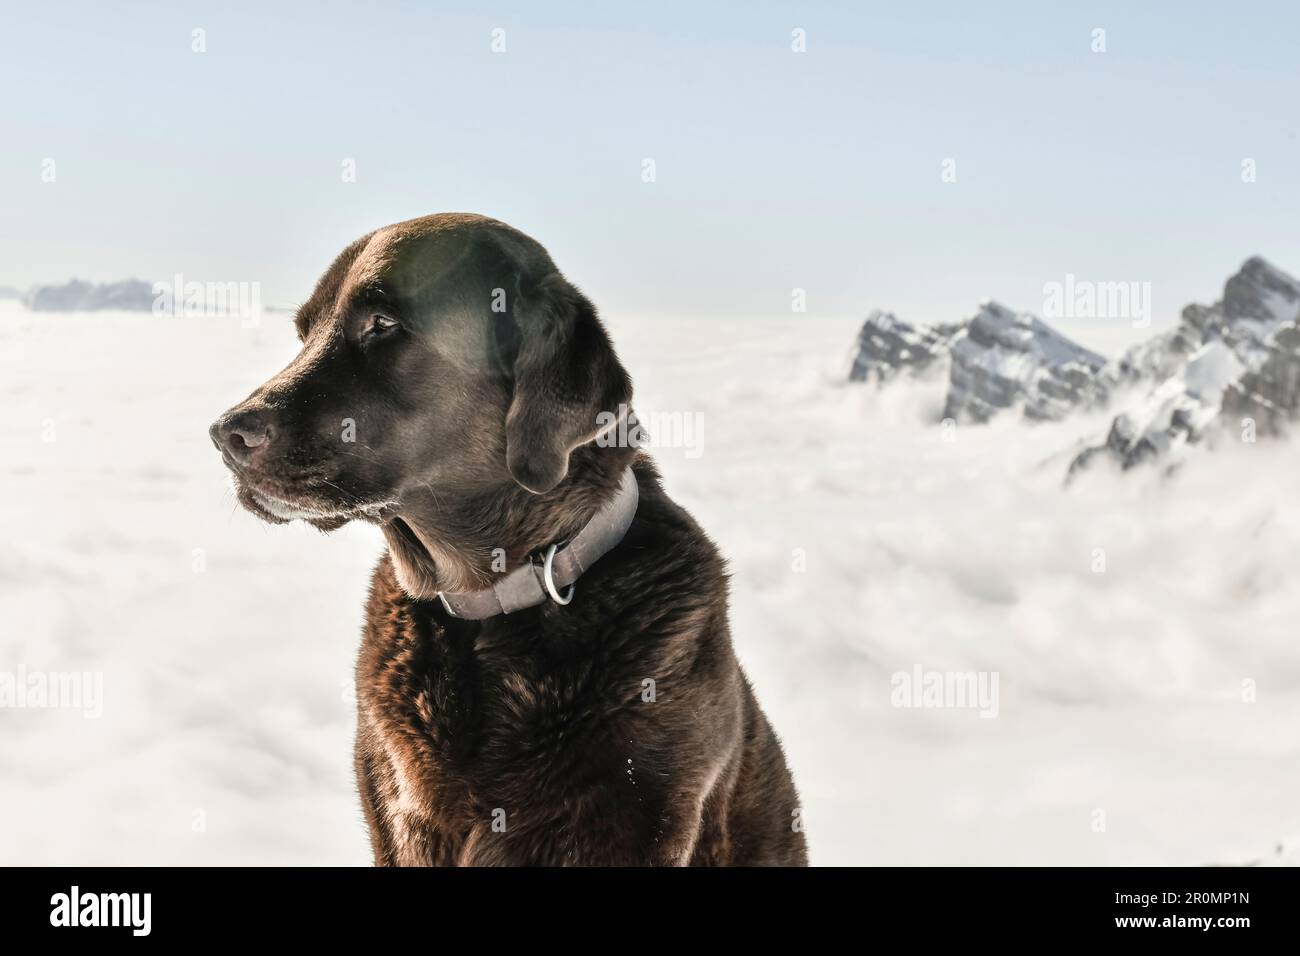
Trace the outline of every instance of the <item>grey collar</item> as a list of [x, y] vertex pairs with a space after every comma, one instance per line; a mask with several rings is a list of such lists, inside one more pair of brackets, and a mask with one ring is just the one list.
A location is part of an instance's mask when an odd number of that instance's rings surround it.
[[[490, 588], [456, 593], [439, 592], [438, 596], [447, 612], [456, 618], [480, 620], [535, 606], [549, 598], [563, 606], [572, 600], [576, 580], [600, 558], [622, 541], [636, 513], [639, 497], [637, 480], [630, 466], [625, 472], [618, 493], [598, 511], [568, 544], [551, 544], [541, 565], [532, 560], [507, 574]], [[568, 588], [567, 594], [559, 594], [562, 588]]]

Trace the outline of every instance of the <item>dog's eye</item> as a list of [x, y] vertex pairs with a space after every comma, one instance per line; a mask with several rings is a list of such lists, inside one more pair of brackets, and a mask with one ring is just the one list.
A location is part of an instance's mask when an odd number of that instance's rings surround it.
[[394, 319], [389, 316], [379, 313], [371, 315], [369, 324], [366, 331], [369, 333], [383, 333], [391, 330], [397, 327], [399, 323]]

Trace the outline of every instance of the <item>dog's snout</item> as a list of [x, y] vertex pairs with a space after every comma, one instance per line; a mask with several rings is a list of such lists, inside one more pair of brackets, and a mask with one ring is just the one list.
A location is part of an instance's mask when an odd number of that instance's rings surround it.
[[238, 464], [247, 464], [258, 454], [269, 446], [273, 437], [273, 429], [265, 412], [250, 409], [227, 414], [212, 425], [209, 434], [215, 446]]

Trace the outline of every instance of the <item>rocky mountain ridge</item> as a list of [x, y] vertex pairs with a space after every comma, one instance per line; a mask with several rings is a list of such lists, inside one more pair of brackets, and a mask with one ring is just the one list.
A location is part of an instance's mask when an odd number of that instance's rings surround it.
[[1220, 425], [1278, 435], [1300, 414], [1300, 282], [1256, 255], [1225, 281], [1223, 297], [1212, 305], [1191, 304], [1183, 309], [1178, 325], [1129, 349], [1117, 360], [1109, 361], [1064, 336], [1037, 317], [986, 299], [973, 315], [955, 324], [929, 326], [905, 322], [889, 312], [870, 313], [858, 336], [849, 379], [884, 384], [900, 376], [946, 372], [949, 388], [942, 417], [979, 424], [1009, 410], [1019, 410], [1027, 420], [1058, 420], [1078, 409], [1100, 408], [1124, 398], [1103, 441], [1077, 455], [1070, 467], [1071, 474], [1106, 459], [1126, 469], [1194, 443]]

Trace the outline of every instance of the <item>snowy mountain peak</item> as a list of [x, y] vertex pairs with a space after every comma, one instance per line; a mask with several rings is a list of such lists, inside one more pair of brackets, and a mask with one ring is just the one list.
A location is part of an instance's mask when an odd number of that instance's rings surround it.
[[1023, 406], [1026, 418], [1057, 420], [1078, 404], [1092, 404], [1104, 397], [1097, 375], [1105, 364], [1105, 358], [1078, 345], [1029, 312], [1017, 312], [991, 299], [981, 302], [979, 310], [967, 321], [966, 334], [953, 344], [950, 386], [944, 417], [982, 422], [1008, 407]]
[[1222, 303], [1222, 314], [1230, 325], [1244, 320], [1251, 320], [1277, 325], [1293, 322], [1300, 316], [1300, 282], [1257, 255], [1246, 261], [1238, 272], [1226, 281]]
[[961, 332], [962, 326], [956, 324], [931, 326], [904, 322], [888, 311], [873, 310], [867, 317], [860, 331], [849, 377], [851, 381], [867, 381], [886, 382], [901, 372], [920, 373], [930, 368], [936, 361], [946, 357], [953, 338]]
[[1041, 353], [1045, 359], [1053, 364], [1075, 361], [1098, 368], [1105, 363], [1105, 358], [1075, 343], [1029, 312], [1017, 312], [991, 299], [980, 302], [980, 310], [968, 320], [971, 335], [1016, 350], [1031, 350]]
[[1300, 404], [1300, 356], [1294, 346], [1300, 314], [1300, 282], [1259, 256], [1251, 256], [1225, 283], [1222, 299], [1210, 306], [1194, 303], [1184, 308], [1180, 326], [1130, 350], [1109, 374], [1128, 384], [1148, 383], [1146, 395], [1118, 415], [1105, 444], [1081, 453], [1072, 467], [1072, 473], [1100, 456], [1114, 458], [1125, 468], [1195, 442], [1223, 413], [1256, 420], [1263, 431], [1278, 431]]

